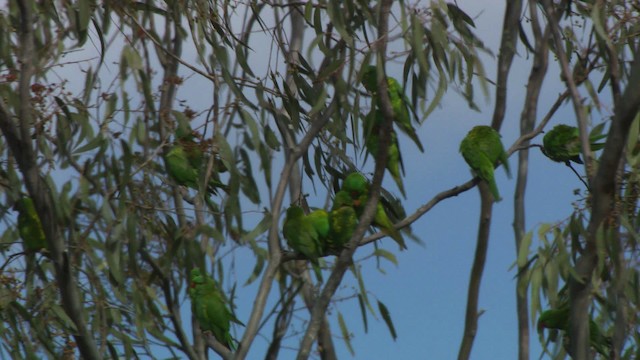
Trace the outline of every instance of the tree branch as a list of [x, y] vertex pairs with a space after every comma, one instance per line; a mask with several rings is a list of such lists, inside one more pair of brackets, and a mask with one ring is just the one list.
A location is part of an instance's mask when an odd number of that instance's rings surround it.
[[10, 113], [0, 101], [0, 127], [21, 171], [26, 188], [35, 205], [37, 213], [41, 221], [47, 242], [49, 253], [54, 265], [56, 280], [60, 292], [62, 304], [64, 310], [76, 327], [76, 331], [73, 335], [83, 359], [100, 359], [99, 353], [92, 336], [88, 330], [83, 314], [83, 309], [74, 276], [56, 220], [55, 210], [48, 187], [40, 175], [40, 170], [37, 165], [36, 156], [31, 139], [31, 132], [34, 122], [32, 104], [30, 94], [30, 84], [36, 70], [34, 64], [37, 59], [34, 47], [33, 25], [35, 20], [32, 13], [31, 4], [24, 1], [17, 2], [19, 11], [19, 41], [18, 58], [20, 65], [19, 95], [20, 103], [18, 111], [18, 127], [14, 122]]
[[[357, 227], [348, 243], [338, 257], [334, 268], [314, 306], [309, 323], [298, 352], [297, 360], [305, 360], [309, 357], [312, 345], [316, 338], [329, 302], [341, 282], [346, 271], [353, 262], [353, 255], [357, 249], [359, 242], [373, 219], [380, 195], [381, 185], [388, 157], [388, 151], [379, 151], [376, 157], [376, 163], [368, 200], [365, 205]], [[384, 123], [379, 132], [380, 140], [379, 149], [387, 149], [390, 143], [390, 131], [394, 117], [388, 92], [387, 81], [384, 72], [378, 72], [379, 104], [385, 118]], [[382, 0], [379, 2], [380, 10], [378, 36], [380, 42], [377, 51], [378, 69], [384, 69], [388, 29], [388, 21], [392, 0]]]
[[469, 359], [474, 339], [477, 332], [477, 325], [478, 319], [481, 314], [477, 311], [480, 286], [485, 263], [488, 246], [489, 237], [493, 204], [493, 198], [485, 182], [480, 182], [478, 185], [480, 189], [481, 201], [481, 209], [476, 248], [473, 265], [471, 269], [467, 300], [465, 320], [465, 327], [458, 355], [459, 360]]
[[599, 230], [607, 227], [606, 219], [610, 216], [614, 208], [616, 171], [629, 135], [629, 129], [640, 108], [640, 92], [636, 85], [640, 82], [640, 56], [636, 56], [630, 66], [630, 74], [626, 88], [621, 97], [621, 101], [616, 105], [611, 126], [599, 164], [596, 174], [591, 183], [592, 205], [591, 217], [587, 229], [587, 237], [584, 251], [581, 257], [577, 260], [575, 268], [578, 278], [569, 277], [569, 292], [571, 305], [569, 331], [571, 355], [578, 359], [588, 359], [590, 345], [589, 336], [588, 313], [591, 302], [591, 281], [598, 259], [598, 255], [596, 241]]
[[[527, 91], [520, 121], [520, 133], [524, 135], [533, 131], [536, 120], [540, 93], [545, 76], [547, 72], [549, 51], [548, 42], [550, 32], [548, 26], [543, 33], [540, 28], [535, 2], [529, 2], [530, 20], [535, 42], [533, 62], [527, 85]], [[527, 146], [531, 143], [527, 140], [521, 144], [526, 148], [519, 152], [517, 179], [514, 197], [514, 219], [513, 223], [516, 255], [520, 253], [523, 239], [526, 231], [525, 213], [526, 215], [525, 197], [528, 175], [529, 150]], [[527, 293], [521, 291], [528, 280], [524, 274], [524, 267], [518, 267], [517, 271], [516, 296], [516, 301], [518, 324], [518, 360], [529, 360], [529, 341], [530, 337], [529, 326], [529, 307]], [[561, 102], [556, 102], [558, 107]]]
[[593, 176], [593, 168], [594, 160], [590, 145], [588, 127], [588, 120], [585, 107], [583, 106], [580, 94], [577, 88], [576, 79], [574, 79], [573, 74], [569, 66], [567, 55], [564, 50], [564, 45], [559, 23], [561, 14], [557, 14], [554, 8], [554, 4], [549, 0], [541, 0], [545, 11], [549, 27], [553, 36], [555, 52], [560, 63], [561, 70], [571, 95], [572, 102], [577, 119], [581, 144], [588, 181], [591, 186], [591, 180]]
[[325, 110], [321, 112], [311, 121], [311, 125], [307, 133], [296, 147], [291, 151], [291, 155], [287, 157], [272, 203], [271, 213], [274, 214], [274, 220], [270, 228], [269, 233], [268, 242], [269, 260], [263, 276], [245, 332], [235, 355], [235, 359], [243, 359], [246, 357], [249, 347], [257, 333], [271, 287], [281, 262], [282, 254], [279, 238], [279, 223], [276, 215], [280, 214], [284, 197], [295, 162], [306, 152], [312, 141], [322, 129], [337, 109], [338, 100], [335, 96]]

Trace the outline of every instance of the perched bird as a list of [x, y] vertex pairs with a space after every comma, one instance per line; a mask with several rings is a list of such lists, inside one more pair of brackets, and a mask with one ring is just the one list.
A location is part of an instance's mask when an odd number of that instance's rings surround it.
[[30, 197], [23, 197], [14, 204], [14, 210], [18, 211], [18, 230], [23, 243], [25, 253], [31, 254], [47, 248], [47, 243], [40, 219], [35, 209], [33, 201]]
[[[199, 188], [198, 183], [200, 179], [200, 172], [203, 167], [204, 161], [204, 154], [202, 145], [195, 142], [193, 134], [188, 124], [185, 125], [184, 122], [180, 122], [176, 131], [176, 140], [165, 156], [167, 170], [170, 176], [180, 185], [186, 186], [195, 189]], [[215, 194], [217, 188], [221, 188], [226, 191], [228, 187], [217, 179], [214, 172], [208, 182], [207, 189], [210, 193]]]
[[235, 342], [231, 336], [230, 331], [230, 323], [233, 322], [244, 326], [233, 314], [227, 306], [223, 295], [218, 288], [214, 280], [202, 273], [198, 267], [191, 270], [191, 282], [189, 292], [192, 304], [192, 311], [203, 331], [210, 331], [216, 339], [234, 352], [236, 348]]
[[313, 226], [314, 229], [318, 235], [318, 238], [321, 244], [324, 245], [324, 241], [328, 238], [330, 231], [329, 213], [323, 209], [316, 209], [308, 214], [307, 217]]
[[332, 209], [329, 213], [330, 232], [325, 245], [325, 251], [329, 253], [337, 254], [351, 238], [358, 223], [358, 217], [354, 208], [353, 207], [353, 201], [348, 193], [344, 191], [338, 191], [335, 196]]
[[[415, 130], [411, 123], [411, 118], [409, 108], [409, 101], [404, 92], [399, 82], [395, 79], [391, 77], [387, 77], [388, 93], [394, 115], [394, 121], [402, 131], [412, 139], [422, 153], [424, 150]], [[366, 90], [370, 92], [375, 98], [377, 95], [377, 66], [369, 65], [363, 68], [361, 81]]]
[[[560, 162], [570, 165], [570, 161], [580, 164], [584, 164], [580, 157], [581, 149], [581, 145], [579, 133], [579, 128], [563, 124], [557, 125], [543, 137], [543, 153], [553, 161]], [[590, 143], [592, 151], [599, 150], [604, 147], [604, 143], [597, 143], [607, 135], [605, 134], [600, 134], [598, 135], [590, 136]]]
[[[557, 329], [565, 332], [565, 336], [568, 330], [569, 324], [569, 315], [570, 309], [567, 305], [557, 309], [552, 309], [544, 311], [540, 316], [538, 320], [537, 327], [539, 333], [542, 333], [545, 328], [550, 329]], [[611, 339], [603, 334], [599, 326], [591, 318], [589, 322], [590, 336], [590, 343], [592, 347], [606, 358], [610, 356]]]
[[[386, 167], [403, 195], [406, 196], [403, 184], [401, 172], [404, 173], [404, 168], [400, 151], [396, 132], [391, 129], [390, 138], [390, 142], [388, 148], [388, 158]], [[365, 119], [365, 145], [369, 153], [375, 158], [377, 158], [379, 146], [379, 130], [384, 120], [384, 116], [380, 110], [374, 110], [369, 113]]]
[[[296, 205], [292, 205], [287, 210], [283, 226], [283, 235], [290, 247], [297, 252], [302, 254], [312, 262], [317, 263], [317, 259], [323, 254], [322, 236], [325, 232], [324, 227], [324, 219], [315, 219], [305, 215], [303, 209]], [[328, 235], [329, 230], [327, 225], [326, 231], [326, 235]], [[321, 227], [321, 234], [317, 229]], [[328, 225], [328, 215], [327, 220]]]
[[500, 201], [501, 199], [495, 180], [494, 173], [495, 164], [499, 161], [503, 165], [508, 176], [510, 177], [510, 171], [507, 156], [500, 138], [500, 134], [495, 130], [489, 126], [475, 126], [462, 141], [460, 145], [460, 152], [467, 163], [478, 177], [487, 183], [494, 197], [495, 201]]
[[[368, 199], [369, 199], [369, 182], [363, 175], [357, 172], [353, 172], [346, 177], [342, 186], [342, 190], [346, 192], [351, 196], [354, 209], [355, 209], [358, 218], [361, 216]], [[406, 249], [407, 247], [401, 234], [394, 226], [392, 222], [389, 218], [382, 204], [379, 201], [376, 206], [376, 212], [373, 220], [372, 225], [379, 228], [384, 233], [397, 242], [401, 249]]]

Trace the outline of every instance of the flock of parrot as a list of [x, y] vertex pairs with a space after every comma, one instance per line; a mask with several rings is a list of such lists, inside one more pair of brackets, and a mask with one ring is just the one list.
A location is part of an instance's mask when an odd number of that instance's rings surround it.
[[[294, 204], [287, 209], [282, 232], [289, 247], [317, 265], [319, 257], [338, 254], [352, 237], [369, 196], [370, 183], [362, 173], [352, 172], [344, 179], [341, 189], [336, 192], [331, 210], [318, 209], [306, 214], [302, 207]], [[203, 331], [210, 331], [217, 340], [232, 350], [236, 350], [236, 343], [230, 334], [230, 326], [232, 322], [243, 325], [234, 315], [227, 305], [226, 299], [214, 280], [202, 273], [198, 267], [191, 271], [189, 292], [193, 314]], [[507, 156], [498, 132], [489, 126], [475, 126], [460, 143], [460, 152], [474, 174], [487, 183], [495, 201], [501, 200], [494, 176], [494, 168], [498, 163], [503, 165], [508, 176], [510, 172]], [[196, 141], [189, 124], [179, 121], [175, 134], [175, 141], [164, 157], [168, 174], [177, 184], [199, 190], [204, 160], [204, 146]], [[557, 125], [543, 137], [543, 153], [553, 161], [566, 163], [573, 162], [581, 164], [580, 154], [581, 150], [578, 129], [567, 125]], [[36, 253], [45, 249], [47, 245], [43, 229], [31, 198], [23, 196], [15, 203], [14, 208], [18, 213], [18, 231], [22, 240], [25, 254], [32, 257]], [[387, 76], [388, 93], [394, 115], [393, 124], [410, 137], [421, 152], [423, 147], [412, 125], [408, 101], [398, 81]], [[365, 145], [368, 153], [375, 158], [379, 150], [379, 132], [385, 118], [375, 99], [373, 109], [364, 119]], [[392, 128], [388, 154], [387, 168], [403, 196], [405, 192], [402, 180], [404, 169], [396, 131]], [[390, 219], [382, 203], [378, 201], [372, 224], [399, 244], [400, 249], [406, 249], [405, 241]], [[544, 311], [538, 321], [538, 331], [542, 332], [544, 328], [566, 331], [568, 327], [569, 307]], [[611, 340], [604, 336], [595, 322], [590, 321], [591, 344], [596, 351], [606, 356]], [[375, 66], [368, 66], [363, 69], [362, 84], [373, 98], [377, 99], [377, 84], [378, 74]], [[218, 189], [226, 191], [227, 186], [220, 182], [217, 173], [225, 170], [219, 165], [206, 184], [206, 192], [216, 194]], [[604, 145], [597, 142], [606, 135], [597, 135], [590, 138], [592, 150], [600, 150]]]
[[[295, 204], [290, 206], [287, 210], [283, 226], [283, 235], [289, 247], [316, 264], [320, 257], [339, 253], [352, 236], [369, 197], [370, 182], [361, 173], [353, 172], [344, 179], [341, 189], [335, 195], [332, 208], [329, 212], [321, 209], [312, 211], [307, 215], [301, 207]], [[377, 202], [376, 210], [372, 225], [378, 228], [384, 233], [392, 237], [399, 245], [401, 249], [405, 249], [406, 245], [401, 234], [394, 226], [381, 202]]]

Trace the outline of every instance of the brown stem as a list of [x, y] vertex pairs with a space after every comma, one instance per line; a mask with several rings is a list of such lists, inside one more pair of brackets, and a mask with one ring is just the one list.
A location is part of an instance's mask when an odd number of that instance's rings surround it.
[[481, 208], [476, 248], [473, 265], [471, 269], [467, 300], [464, 331], [459, 351], [458, 360], [466, 360], [470, 358], [471, 351], [477, 330], [478, 319], [481, 314], [478, 313], [478, 303], [481, 281], [487, 253], [493, 204], [493, 198], [485, 182], [480, 182], [478, 186], [480, 190], [481, 198]]

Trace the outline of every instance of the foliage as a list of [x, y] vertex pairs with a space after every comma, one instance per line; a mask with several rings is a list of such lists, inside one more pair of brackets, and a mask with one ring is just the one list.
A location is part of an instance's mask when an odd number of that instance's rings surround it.
[[[10, 1], [0, 14], [0, 184], [3, 189], [0, 284], [0, 351], [14, 358], [115, 358], [154, 357], [161, 352], [172, 358], [204, 359], [210, 348], [223, 358], [245, 358], [258, 335], [269, 340], [266, 358], [276, 358], [283, 347], [299, 348], [299, 359], [307, 358], [316, 335], [322, 358], [335, 357], [326, 309], [331, 306], [347, 347], [353, 354], [349, 324], [339, 309], [342, 301], [358, 301], [366, 331], [369, 315], [383, 321], [394, 340], [398, 335], [391, 308], [367, 290], [360, 263], [351, 261], [358, 246], [376, 259], [398, 264], [394, 253], [370, 244], [385, 234], [364, 235], [381, 211], [385, 216], [385, 232], [397, 239], [418, 239], [409, 226], [441, 201], [474, 187], [476, 180], [442, 192], [413, 214], [407, 215], [401, 201], [380, 186], [389, 156], [400, 158], [401, 144], [392, 137], [395, 106], [386, 91], [370, 92], [361, 86], [362, 70], [372, 64], [380, 74], [377, 85], [384, 91], [390, 62], [401, 62], [403, 71], [396, 84], [406, 93], [401, 104], [410, 104], [414, 125], [419, 128], [452, 89], [474, 110], [478, 88], [487, 98], [491, 88], [481, 60], [494, 55], [475, 34], [474, 20], [454, 3], [367, 2], [358, 0], [314, 2], [239, 2], [192, 0], [138, 1]], [[615, 135], [627, 139], [624, 166], [616, 185], [615, 212], [601, 228], [591, 224], [593, 204], [588, 196], [566, 223], [539, 228], [541, 247], [530, 257], [531, 242], [517, 249], [520, 292], [530, 291], [532, 318], [557, 300], [560, 287], [583, 277], [579, 259], [596, 243], [597, 277], [588, 278], [593, 287], [593, 317], [614, 340], [614, 349], [624, 349], [628, 359], [637, 351], [637, 334], [621, 328], [636, 324], [638, 277], [636, 253], [638, 174], [638, 120]], [[590, 95], [588, 104], [568, 95], [575, 105], [581, 134], [586, 133], [585, 113], [604, 108], [601, 91], [610, 85], [616, 119], [638, 109], [632, 97], [622, 102], [624, 86], [637, 78], [632, 60], [637, 48], [637, 10], [626, 2], [545, 1], [531, 2], [526, 20], [545, 16], [549, 31], [529, 34], [518, 12], [520, 42], [526, 47], [548, 46], [558, 59], [569, 89], [581, 86]], [[311, 272], [305, 260], [286, 248], [281, 233], [286, 201], [299, 202], [306, 213], [320, 207], [320, 196], [330, 200], [347, 173], [374, 168], [368, 196], [360, 200], [358, 225], [340, 253], [321, 259]], [[247, 327], [230, 331], [239, 344], [235, 353], [199, 328], [185, 312], [190, 272], [195, 266], [214, 277], [230, 310]], [[24, 195], [32, 198], [47, 241], [47, 249], [36, 256], [34, 274], [27, 274], [27, 259], [20, 244], [13, 204]], [[167, 172], [169, 153], [184, 132], [184, 124], [193, 129], [187, 149], [203, 155], [191, 164], [187, 184]], [[396, 151], [372, 151], [365, 125], [373, 106], [381, 115], [374, 127], [382, 149], [395, 145]], [[582, 147], [593, 197], [611, 193], [596, 187], [592, 158]], [[237, 291], [249, 292], [255, 300], [249, 313], [236, 313]], [[347, 270], [354, 276], [357, 289], [341, 297], [334, 296]], [[518, 146], [540, 133], [548, 118], [535, 133], [523, 132]], [[303, 308], [293, 306], [298, 296], [305, 302]], [[554, 26], [563, 30], [552, 42]], [[497, 57], [514, 50], [503, 47]], [[398, 166], [395, 181], [402, 187]]]

